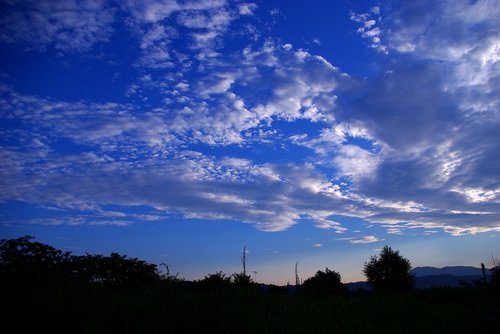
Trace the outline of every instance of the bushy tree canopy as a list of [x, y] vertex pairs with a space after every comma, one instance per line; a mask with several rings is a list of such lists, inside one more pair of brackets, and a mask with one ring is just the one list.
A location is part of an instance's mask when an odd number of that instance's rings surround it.
[[19, 282], [34, 281], [40, 282], [50, 276], [51, 280], [64, 277], [68, 274], [71, 257], [70, 252], [63, 252], [43, 243], [32, 241], [33, 236], [26, 236], [15, 239], [7, 240], [0, 240], [0, 276], [3, 280]]
[[121, 255], [117, 253], [111, 253], [110, 256], [95, 255], [75, 256], [71, 257], [72, 276], [81, 282], [96, 283], [107, 285], [115, 285], [119, 286], [128, 285], [136, 285], [153, 283], [161, 278], [160, 277], [156, 265], [145, 262], [136, 258], [130, 258], [125, 255]]
[[412, 288], [414, 284], [414, 276], [410, 273], [411, 267], [410, 261], [400, 255], [398, 250], [392, 250], [390, 246], [385, 246], [378, 256], [372, 256], [368, 262], [365, 262], [363, 272], [366, 277], [368, 282], [376, 289], [387, 290], [406, 290]]
[[46, 244], [32, 241], [33, 237], [25, 236], [16, 239], [8, 240], [0, 240], [0, 279], [3, 281], [20, 283], [67, 282], [90, 283], [116, 286], [146, 284], [157, 282], [160, 278], [156, 265], [134, 258], [130, 258], [112, 252], [109, 256], [87, 254], [82, 256], [76, 256], [68, 252], [64, 252]]
[[346, 291], [345, 285], [341, 282], [341, 275], [337, 272], [326, 268], [325, 271], [318, 270], [315, 275], [305, 280], [302, 285], [302, 290], [318, 293], [340, 293]]

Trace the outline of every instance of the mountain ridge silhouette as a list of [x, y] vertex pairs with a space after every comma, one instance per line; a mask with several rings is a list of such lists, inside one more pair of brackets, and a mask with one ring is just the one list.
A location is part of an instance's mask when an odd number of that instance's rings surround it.
[[419, 267], [416, 267], [411, 270], [411, 273], [418, 277], [438, 275], [466, 276], [482, 275], [482, 271], [480, 267], [466, 266], [446, 266], [441, 268], [429, 266], [423, 266]]
[[[413, 268], [410, 272], [415, 275], [415, 288], [427, 288], [443, 286], [456, 287], [467, 285], [472, 285], [476, 282], [481, 281], [483, 277], [481, 268], [470, 266], [448, 266], [442, 267], [422, 266]], [[360, 281], [356, 282], [345, 283], [350, 291], [359, 290], [371, 290], [371, 286], [366, 281]], [[489, 276], [490, 269], [486, 269], [486, 275]]]

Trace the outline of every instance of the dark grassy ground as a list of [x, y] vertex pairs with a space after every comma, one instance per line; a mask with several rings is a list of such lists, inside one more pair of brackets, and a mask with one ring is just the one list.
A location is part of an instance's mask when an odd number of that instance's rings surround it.
[[12, 333], [215, 333], [492, 333], [500, 333], [500, 299], [498, 293], [484, 288], [446, 288], [410, 291], [405, 293], [351, 293], [340, 296], [291, 293], [283, 291], [263, 292], [254, 287], [231, 287], [219, 290], [201, 291], [177, 282], [168, 282], [152, 287], [119, 289], [93, 286], [11, 286], [2, 287], [2, 303], [5, 308], [2, 314], [4, 328], [13, 328]]

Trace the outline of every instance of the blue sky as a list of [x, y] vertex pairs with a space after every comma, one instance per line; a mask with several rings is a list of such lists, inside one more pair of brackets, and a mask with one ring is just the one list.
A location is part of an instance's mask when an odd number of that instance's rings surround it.
[[107, 253], [115, 251], [158, 263], [166, 263], [183, 278], [196, 279], [220, 269], [229, 274], [240, 270], [240, 255], [245, 244], [249, 250], [248, 267], [259, 281], [282, 284], [294, 280], [294, 265], [297, 260], [302, 279], [327, 266], [340, 272], [344, 281], [361, 280], [362, 263], [386, 244], [400, 250], [415, 265], [477, 265], [499, 255], [500, 207], [500, 5], [495, 1], [283, 1], [134, 1], [9, 1], [0, 4], [0, 232], [3, 239], [34, 234], [39, 240], [76, 253]]

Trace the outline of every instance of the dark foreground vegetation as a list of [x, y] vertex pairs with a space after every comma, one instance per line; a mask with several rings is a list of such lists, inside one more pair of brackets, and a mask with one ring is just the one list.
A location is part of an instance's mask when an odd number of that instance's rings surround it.
[[[404, 284], [397, 284], [395, 289], [382, 282], [384, 275], [375, 275], [374, 291], [347, 292], [340, 280], [340, 275], [332, 270], [319, 271], [300, 286], [287, 287], [265, 286], [254, 283], [247, 274], [244, 261], [244, 272], [228, 277], [220, 271], [194, 282], [187, 282], [169, 274], [159, 274], [156, 265], [116, 254], [105, 256], [90, 255], [74, 256], [24, 237], [0, 242], [0, 269], [3, 328], [16, 333], [262, 333], [500, 333], [500, 294], [495, 275], [474, 287], [455, 288], [409, 289], [411, 278], [402, 275]], [[406, 270], [406, 265], [388, 248], [378, 257], [373, 257], [365, 265], [365, 271], [372, 270], [386, 261], [398, 263]], [[390, 274], [391, 280], [398, 276]]]

